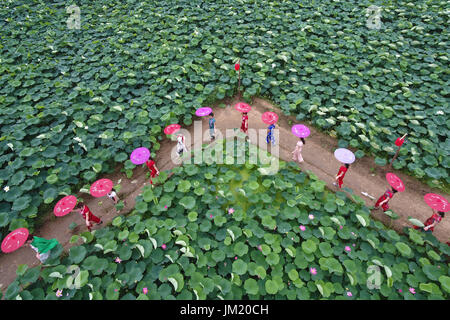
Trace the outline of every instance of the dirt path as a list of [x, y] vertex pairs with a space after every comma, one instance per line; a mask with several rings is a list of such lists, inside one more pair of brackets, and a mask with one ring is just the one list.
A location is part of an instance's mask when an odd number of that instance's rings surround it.
[[[299, 166], [303, 170], [309, 170], [327, 183], [327, 187], [333, 190], [337, 190], [332, 184], [340, 165], [332, 154], [337, 147], [337, 140], [316, 130], [310, 125], [311, 135], [307, 138], [302, 154], [305, 161]], [[140, 166], [133, 171], [133, 176], [130, 180], [118, 170], [114, 174], [103, 176], [110, 179], [116, 183], [121, 179], [121, 189], [118, 195], [122, 200], [126, 199], [126, 207], [117, 213], [111, 201], [107, 198], [96, 199], [85, 193], [78, 194], [91, 209], [93, 213], [101, 217], [106, 226], [119, 214], [125, 214], [131, 211], [135, 203], [134, 198], [141, 193], [144, 183], [149, 185], [149, 181], [146, 177], [147, 169]], [[390, 208], [401, 217], [393, 223], [393, 228], [400, 230], [405, 226], [412, 226], [407, 220], [408, 215], [424, 221], [433, 213], [423, 200], [423, 196], [429, 192], [440, 193], [449, 200], [450, 196], [439, 191], [432, 189], [413, 178], [393, 170], [404, 182], [406, 186], [406, 191], [402, 193], [397, 193], [390, 203]], [[372, 157], [363, 157], [351, 165], [344, 181], [344, 185], [352, 189], [354, 193], [363, 198], [368, 206], [373, 206], [375, 201], [361, 195], [362, 190], [377, 198], [386, 190], [387, 184], [385, 178], [386, 169], [376, 166]], [[291, 153], [299, 139], [291, 134], [289, 120], [293, 123], [299, 123], [293, 116], [289, 117], [283, 116], [281, 111], [263, 99], [255, 98], [252, 104], [252, 110], [249, 114], [249, 128], [260, 129], [266, 129], [267, 125], [261, 121], [261, 114], [267, 111], [274, 111], [280, 116], [276, 127], [279, 131], [281, 139], [276, 141], [279, 145], [279, 155], [282, 160], [291, 161]], [[56, 237], [67, 251], [73, 244], [69, 242], [72, 235], [86, 231], [83, 221], [79, 215], [74, 213], [58, 219], [50, 212], [49, 218], [43, 226], [34, 234], [48, 239]], [[9, 284], [15, 279], [17, 266], [24, 263], [33, 268], [39, 264], [34, 252], [31, 248], [22, 248], [12, 253], [0, 255], [0, 289], [4, 292]], [[219, 102], [212, 106], [216, 120], [216, 128], [225, 135], [225, 130], [240, 127], [241, 114], [234, 110], [233, 105], [239, 101], [235, 98], [226, 100], [227, 108], [218, 108]], [[171, 161], [171, 153], [174, 153], [175, 142], [165, 139], [161, 143], [161, 148], [157, 153], [156, 164], [160, 171], [170, 170], [177, 165]], [[450, 219], [443, 219], [435, 229], [434, 235], [442, 242], [450, 241]], [[199, 135], [194, 136], [194, 124], [186, 128], [196, 140], [190, 143], [190, 149], [201, 148], [202, 143], [209, 143], [209, 134], [204, 134], [205, 140]], [[390, 219], [380, 211], [373, 211], [373, 217], [387, 223]], [[208, 118], [202, 119], [203, 132], [208, 129]], [[79, 226], [72, 232], [68, 226], [75, 221]], [[370, 173], [369, 168], [378, 168], [374, 175]], [[252, 138], [251, 143], [257, 143]]]

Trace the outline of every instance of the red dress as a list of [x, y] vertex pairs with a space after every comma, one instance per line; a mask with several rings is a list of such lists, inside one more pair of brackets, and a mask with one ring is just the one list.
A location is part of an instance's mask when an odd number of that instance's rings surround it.
[[[389, 190], [386, 190], [386, 191], [377, 201], [375, 205], [375, 208], [378, 208], [380, 203], [386, 199], [391, 199], [393, 197], [393, 193]], [[382, 205], [383, 211], [387, 211], [389, 208], [388, 201]]]
[[343, 177], [344, 178], [347, 171], [347, 168], [345, 166], [341, 166], [338, 172], [338, 174], [339, 176], [342, 172], [343, 174], [338, 180], [339, 188], [342, 188], [343, 181]]
[[[155, 167], [155, 161], [153, 160], [148, 160], [146, 163], [146, 164], [148, 168], [151, 172], [151, 178], [153, 178], [157, 176], [157, 171]], [[152, 181], [152, 179], [150, 179], [151, 184], [153, 184]]]
[[[95, 216], [85, 204], [82, 210], [81, 214], [84, 220], [86, 220], [86, 215], [87, 213], [88, 220], [89, 222], [93, 222], [97, 223], [97, 224], [101, 222], [101, 219]], [[88, 226], [88, 229], [91, 230], [91, 228], [92, 227]]]
[[240, 129], [245, 133], [247, 133], [248, 129], [248, 115], [243, 115], [242, 118], [241, 128]]
[[[436, 221], [439, 223], [442, 219], [442, 217], [438, 214], [433, 214], [432, 216], [425, 221], [424, 225], [427, 226], [431, 225], [432, 224]], [[434, 227], [431, 227], [427, 230], [430, 230], [432, 232], [434, 231]], [[419, 229], [419, 227], [417, 226], [413, 226], [414, 229]]]

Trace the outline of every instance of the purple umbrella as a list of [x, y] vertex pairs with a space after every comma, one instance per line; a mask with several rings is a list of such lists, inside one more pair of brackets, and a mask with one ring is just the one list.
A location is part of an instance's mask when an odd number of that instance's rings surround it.
[[339, 148], [335, 150], [334, 155], [336, 159], [345, 164], [350, 164], [354, 162], [355, 160], [355, 156], [353, 152], [347, 149], [343, 148]]
[[307, 126], [300, 124], [296, 124], [298, 125], [294, 125], [291, 130], [294, 135], [300, 138], [305, 138], [309, 136], [310, 134], [310, 130]]
[[212, 109], [208, 107], [201, 107], [203, 108], [198, 108], [195, 113], [196, 115], [200, 117], [209, 115], [212, 111]]
[[143, 147], [139, 148], [138, 148], [133, 151], [130, 157], [131, 162], [136, 165], [139, 165], [144, 163], [148, 160], [150, 156], [150, 152], [147, 148]]

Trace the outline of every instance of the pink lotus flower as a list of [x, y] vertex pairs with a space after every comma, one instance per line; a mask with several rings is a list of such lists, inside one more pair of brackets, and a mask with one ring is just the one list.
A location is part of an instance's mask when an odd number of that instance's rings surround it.
[[163, 245], [161, 246], [163, 250], [165, 250], [167, 246], [165, 244], [161, 244]]
[[348, 246], [346, 246], [345, 249], [345, 251], [350, 252], [351, 252], [351, 248]]
[[413, 294], [415, 294], [416, 293], [414, 288], [410, 287], [412, 288], [409, 288], [409, 291]]
[[62, 295], [62, 290], [60, 290], [58, 289], [56, 293], [57, 298], [58, 297], [61, 297]]
[[349, 290], [347, 293], [347, 296], [352, 297], [352, 294]]
[[341, 224], [340, 229], [343, 229], [343, 226]]
[[211, 220], [213, 217], [212, 213], [210, 216]]
[[114, 292], [117, 292], [118, 290], [119, 289], [114, 289]]
[[352, 244], [353, 247], [355, 247], [355, 244]]
[[317, 272], [316, 268], [310, 268], [310, 272], [312, 275], [316, 275], [317, 273]]
[[118, 257], [116, 257], [115, 262], [117, 263], [121, 263], [122, 260]]
[[235, 210], [232, 208], [231, 207], [228, 211], [229, 215], [230, 214], [234, 213]]
[[352, 235], [356, 237], [356, 234], [353, 232], [351, 232]]
[[314, 215], [311, 214], [307, 217], [311, 220], [315, 219], [314, 218]]
[[235, 256], [235, 260], [239, 259], [237, 258], [239, 257]]
[[299, 227], [301, 231], [305, 231], [306, 230], [305, 226], [302, 225], [300, 226]]
[[218, 196], [216, 196], [216, 199], [218, 199]]
[[399, 289], [398, 292], [401, 293], [402, 293], [402, 289]]
[[258, 245], [258, 250], [262, 251], [262, 249], [261, 245]]
[[165, 205], [164, 208], [167, 209], [167, 205]]
[[143, 288], [143, 293], [146, 294], [148, 293], [148, 288], [146, 287]]

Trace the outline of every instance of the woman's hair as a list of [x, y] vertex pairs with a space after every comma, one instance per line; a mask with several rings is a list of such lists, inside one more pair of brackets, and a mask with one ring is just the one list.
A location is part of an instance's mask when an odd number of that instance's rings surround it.
[[438, 214], [443, 218], [445, 217], [445, 212], [439, 211], [438, 210]]
[[348, 168], [349, 168], [350, 164], [345, 164], [345, 167]]
[[300, 139], [304, 145], [306, 144], [305, 140], [303, 139], [305, 138], [300, 138]]
[[397, 190], [392, 187], [392, 190], [394, 194], [398, 192]]
[[214, 113], [212, 111], [210, 114], [211, 117], [214, 117]]
[[247, 112], [242, 113], [245, 115], [247, 115]]
[[74, 209], [81, 209], [83, 207], [84, 203], [81, 202], [77, 203], [77, 204]]

